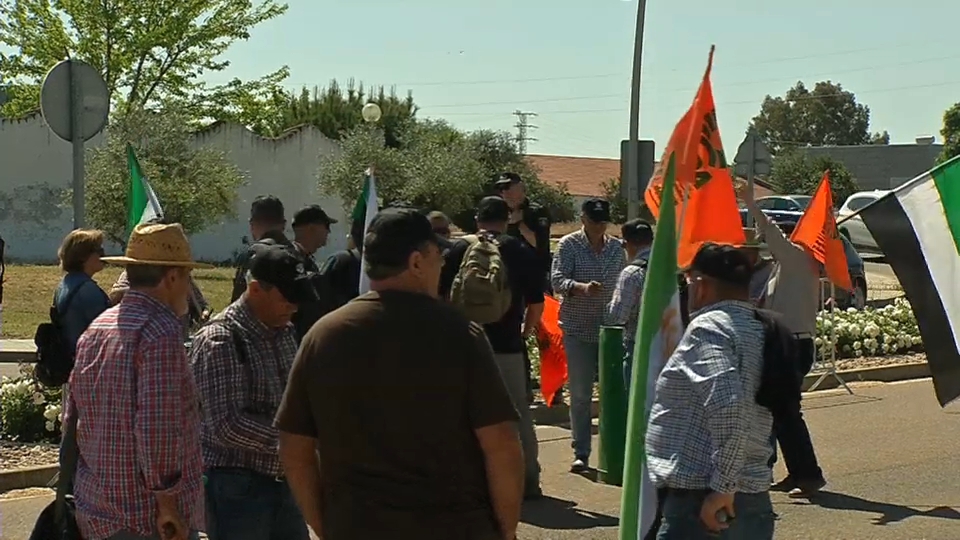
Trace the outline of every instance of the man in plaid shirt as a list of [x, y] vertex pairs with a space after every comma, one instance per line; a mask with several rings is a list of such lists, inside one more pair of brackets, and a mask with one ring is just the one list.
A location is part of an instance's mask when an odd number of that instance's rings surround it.
[[607, 201], [600, 199], [591, 199], [583, 202], [581, 215], [582, 229], [561, 238], [553, 262], [551, 277], [554, 290], [562, 296], [559, 313], [559, 323], [563, 331], [564, 348], [567, 356], [570, 397], [570, 414], [574, 455], [571, 472], [580, 473], [587, 471], [591, 446], [591, 404], [598, 367], [599, 343], [599, 330], [620, 273], [625, 263], [625, 254], [618, 239], [606, 235], [606, 229], [610, 219], [610, 207]]
[[204, 521], [200, 421], [196, 387], [187, 362], [181, 319], [187, 312], [191, 288], [190, 269], [205, 266], [191, 261], [189, 242], [180, 225], [139, 225], [132, 233], [124, 257], [104, 257], [103, 261], [125, 265], [130, 288], [118, 305], [109, 308], [94, 321], [79, 340], [66, 403], [64, 425], [76, 424], [76, 438], [79, 454], [74, 486], [78, 525], [85, 540], [179, 540], [196, 539]]
[[201, 397], [203, 415], [202, 446], [206, 470], [207, 534], [211, 540], [308, 540], [307, 528], [283, 475], [278, 454], [278, 430], [271, 424], [280, 403], [297, 349], [298, 341], [291, 319], [299, 304], [315, 300], [315, 292], [302, 263], [292, 251], [281, 245], [257, 244], [251, 247], [246, 292], [194, 336], [190, 359]]
[[649, 223], [638, 218], [627, 222], [620, 228], [627, 260], [630, 261], [620, 274], [611, 300], [607, 308], [607, 324], [624, 327], [623, 339], [624, 353], [623, 367], [625, 387], [628, 393], [631, 385], [631, 368], [641, 300], [647, 265], [653, 240], [653, 230]]

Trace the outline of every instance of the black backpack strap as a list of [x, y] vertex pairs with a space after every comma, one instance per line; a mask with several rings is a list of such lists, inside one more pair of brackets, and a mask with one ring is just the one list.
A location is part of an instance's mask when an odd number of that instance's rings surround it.
[[643, 270], [646, 270], [648, 263], [648, 259], [639, 257], [633, 260], [634, 261], [629, 262], [627, 266], [637, 267]]

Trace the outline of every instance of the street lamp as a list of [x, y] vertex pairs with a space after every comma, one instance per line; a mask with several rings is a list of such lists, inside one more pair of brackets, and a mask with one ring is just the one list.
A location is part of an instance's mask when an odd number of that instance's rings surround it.
[[364, 105], [361, 112], [363, 120], [369, 123], [373, 123], [377, 122], [381, 118], [382, 112], [380, 107], [375, 103], [371, 102]]
[[635, 44], [633, 64], [630, 110], [629, 143], [628, 148], [627, 176], [628, 186], [628, 219], [634, 219], [639, 217], [640, 200], [642, 196], [639, 189], [639, 125], [640, 103], [640, 89], [642, 58], [642, 51], [646, 0], [639, 0], [635, 34]]

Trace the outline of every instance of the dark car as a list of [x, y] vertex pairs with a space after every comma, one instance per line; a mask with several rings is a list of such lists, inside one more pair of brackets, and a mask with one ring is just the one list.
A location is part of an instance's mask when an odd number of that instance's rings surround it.
[[[838, 308], [844, 309], [851, 307], [862, 310], [866, 304], [868, 288], [865, 273], [864, 261], [848, 238], [841, 234], [840, 238], [843, 244], [849, 272], [854, 291], [852, 293], [839, 288], [835, 288], [836, 304]], [[788, 237], [793, 231], [797, 222], [789, 219], [783, 219], [787, 216], [778, 215], [770, 211], [763, 211]], [[745, 227], [746, 225], [746, 210], [741, 210], [741, 217]]]

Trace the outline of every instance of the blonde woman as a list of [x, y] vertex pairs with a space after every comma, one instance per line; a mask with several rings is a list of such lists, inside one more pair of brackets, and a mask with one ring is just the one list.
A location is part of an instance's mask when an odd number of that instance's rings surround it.
[[109, 307], [109, 300], [107, 295], [93, 279], [94, 275], [102, 270], [105, 264], [100, 259], [104, 254], [103, 244], [104, 238], [103, 231], [87, 229], [77, 229], [68, 234], [64, 239], [58, 251], [60, 266], [65, 273], [54, 294], [54, 304], [63, 325], [64, 338], [71, 353], [75, 350], [77, 341], [93, 320]]

